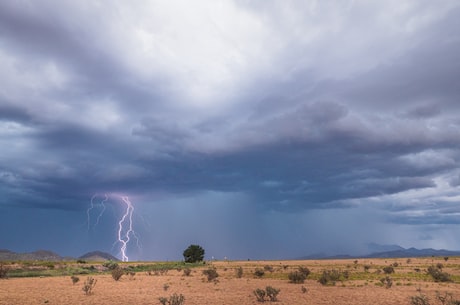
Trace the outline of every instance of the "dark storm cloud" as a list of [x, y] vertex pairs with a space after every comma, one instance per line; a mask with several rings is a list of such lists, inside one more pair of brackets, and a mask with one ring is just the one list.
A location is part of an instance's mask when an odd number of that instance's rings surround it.
[[[223, 9], [210, 2], [193, 8], [187, 13], [177, 10], [177, 3], [142, 3], [128, 7], [119, 4], [43, 1], [39, 3], [5, 2], [0, 4], [0, 142], [3, 151], [0, 160], [0, 209], [39, 209], [70, 213], [85, 210], [92, 195], [107, 192], [132, 194], [145, 203], [157, 197], [172, 206], [163, 210], [172, 218], [175, 210], [187, 208], [191, 216], [199, 202], [223, 223], [232, 224], [245, 211], [249, 213], [240, 227], [250, 231], [253, 220], [292, 250], [295, 239], [282, 240], [292, 231], [283, 223], [293, 221], [306, 230], [312, 229], [302, 220], [314, 221], [317, 215], [326, 223], [341, 214], [351, 233], [358, 229], [354, 220], [364, 214], [384, 225], [410, 225], [426, 229], [425, 225], [455, 224], [458, 212], [453, 204], [459, 191], [460, 116], [460, 72], [459, 7], [453, 1], [435, 5], [407, 1], [407, 5], [345, 2], [293, 2], [289, 5], [261, 2], [223, 1]], [[220, 231], [233, 242], [246, 233], [238, 230], [231, 234]], [[333, 229], [324, 239], [332, 243], [338, 239]], [[220, 246], [219, 237], [198, 230]], [[312, 242], [328, 247], [321, 240], [310, 237]], [[272, 222], [277, 223], [279, 231], [268, 226]], [[160, 206], [152, 203], [149, 213]], [[200, 222], [195, 214], [190, 222]], [[264, 231], [257, 229], [254, 239]]]

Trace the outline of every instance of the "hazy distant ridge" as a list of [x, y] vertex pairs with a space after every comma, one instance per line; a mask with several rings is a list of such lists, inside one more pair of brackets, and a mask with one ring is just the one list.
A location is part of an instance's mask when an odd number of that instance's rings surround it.
[[[21, 253], [17, 253], [7, 249], [0, 249], [0, 261], [17, 261], [21, 260], [30, 261], [57, 261], [76, 260], [76, 258], [70, 257], [63, 257], [51, 251], [45, 250], [38, 250], [33, 252]], [[118, 259], [111, 255], [107, 253], [99, 251], [94, 251], [85, 254], [79, 258], [81, 259], [94, 260], [93, 258], [97, 258], [96, 260], [111, 260], [118, 261]]]

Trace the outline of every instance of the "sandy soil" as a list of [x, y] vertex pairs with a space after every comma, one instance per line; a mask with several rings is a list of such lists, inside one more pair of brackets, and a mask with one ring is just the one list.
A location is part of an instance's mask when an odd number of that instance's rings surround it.
[[[101, 305], [118, 304], [160, 304], [158, 297], [168, 297], [175, 293], [185, 295], [185, 305], [222, 304], [262, 304], [256, 301], [253, 291], [258, 288], [264, 288], [269, 285], [280, 290], [276, 304], [345, 304], [361, 305], [368, 304], [410, 304], [410, 297], [419, 294], [418, 290], [429, 297], [431, 304], [441, 304], [435, 299], [436, 291], [453, 293], [455, 299], [460, 299], [460, 284], [450, 283], [436, 283], [430, 280], [415, 280], [396, 275], [412, 272], [415, 266], [432, 263], [428, 260], [412, 259], [410, 264], [401, 259], [394, 278], [395, 284], [389, 289], [375, 285], [379, 281], [353, 280], [339, 282], [334, 286], [322, 286], [314, 279], [307, 279], [304, 284], [290, 284], [284, 275], [300, 266], [304, 266], [315, 272], [327, 269], [358, 269], [365, 264], [370, 264], [372, 268], [397, 261], [393, 259], [387, 261], [381, 260], [367, 260], [354, 264], [353, 260], [242, 262], [213, 262], [219, 274], [218, 282], [208, 282], [202, 274], [203, 268], [194, 268], [190, 276], [184, 276], [182, 271], [171, 270], [165, 275], [149, 275], [144, 272], [138, 272], [134, 277], [124, 276], [118, 282], [113, 280], [110, 274], [94, 275], [97, 280], [93, 295], [86, 296], [82, 290], [83, 283], [88, 276], [79, 276], [81, 281], [73, 285], [70, 277], [24, 278], [13, 278], [0, 280], [0, 305], [25, 304], [97, 304]], [[446, 271], [452, 274], [460, 274], [460, 259], [443, 262]], [[263, 268], [266, 264], [274, 267], [273, 273], [267, 272], [264, 278], [254, 278], [253, 271], [257, 268]], [[235, 268], [240, 266], [244, 267], [244, 276], [240, 278], [235, 277]], [[302, 286], [306, 288], [307, 292], [302, 292]], [[164, 285], [170, 286], [165, 292]]]

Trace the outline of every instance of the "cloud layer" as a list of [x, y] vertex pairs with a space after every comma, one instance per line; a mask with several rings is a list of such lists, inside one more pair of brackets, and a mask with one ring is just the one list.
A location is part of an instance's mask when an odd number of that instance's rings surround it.
[[[349, 252], [370, 241], [397, 243], [406, 246], [460, 248], [460, 239], [454, 234], [459, 221], [460, 172], [459, 162], [460, 126], [460, 7], [456, 1], [388, 1], [383, 4], [363, 1], [293, 1], [280, 3], [269, 1], [196, 1], [193, 6], [177, 1], [139, 1], [128, 6], [124, 2], [88, 1], [66, 2], [48, 0], [36, 2], [22, 1], [0, 3], [0, 191], [1, 231], [14, 233], [0, 238], [0, 245], [25, 251], [35, 247], [51, 247], [69, 255], [102, 244], [108, 252], [113, 241], [115, 220], [120, 211], [114, 194], [111, 214], [102, 229], [85, 231], [86, 211], [92, 195], [109, 193], [130, 195], [138, 206], [138, 225], [144, 250], [131, 250], [138, 259], [178, 258], [189, 242], [205, 243], [211, 254], [239, 257], [290, 257], [316, 252]], [[59, 246], [63, 240], [82, 234], [71, 246]], [[44, 236], [56, 236], [42, 245], [34, 241]], [[41, 233], [33, 228], [46, 224]]]

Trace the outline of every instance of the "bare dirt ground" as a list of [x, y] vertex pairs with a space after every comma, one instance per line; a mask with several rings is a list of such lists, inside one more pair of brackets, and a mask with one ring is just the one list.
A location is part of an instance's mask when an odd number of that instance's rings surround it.
[[[110, 274], [102, 274], [92, 275], [97, 281], [92, 294], [88, 296], [81, 290], [87, 275], [79, 275], [80, 281], [73, 285], [69, 276], [22, 278], [12, 278], [0, 280], [0, 305], [69, 304], [96, 304], [101, 305], [126, 304], [160, 304], [159, 297], [169, 297], [175, 293], [185, 296], [185, 305], [220, 304], [262, 304], [257, 301], [253, 291], [258, 288], [264, 289], [267, 285], [280, 289], [278, 301], [272, 304], [284, 305], [307, 304], [351, 304], [356, 305], [379, 304], [411, 304], [410, 297], [421, 293], [429, 297], [430, 304], [442, 304], [436, 298], [436, 292], [451, 293], [454, 299], [460, 299], [460, 258], [451, 258], [447, 261], [437, 258], [426, 258], [422, 259], [379, 259], [334, 260], [235, 262], [213, 262], [212, 266], [216, 268], [219, 275], [217, 282], [208, 282], [202, 271], [210, 266], [193, 268], [190, 276], [185, 276], [183, 270], [170, 270], [164, 275], [155, 275], [144, 272], [138, 272], [133, 276], [124, 275], [119, 281], [115, 281]], [[351, 278], [337, 282], [334, 286], [323, 286], [317, 280], [323, 270], [349, 270]], [[444, 283], [436, 283], [424, 272], [427, 266], [443, 263], [443, 270], [453, 276], [454, 282]], [[300, 266], [308, 267], [312, 272], [303, 284], [292, 284], [286, 276]], [[395, 262], [399, 263], [391, 277], [393, 281], [392, 288], [386, 288], [381, 285], [379, 279], [386, 276], [378, 270]], [[267, 266], [272, 267], [273, 271], [266, 270], [263, 278], [255, 278], [254, 273], [256, 268], [263, 269]], [[242, 278], [238, 278], [235, 271], [240, 266], [244, 270]], [[363, 266], [369, 266], [366, 273]]]

